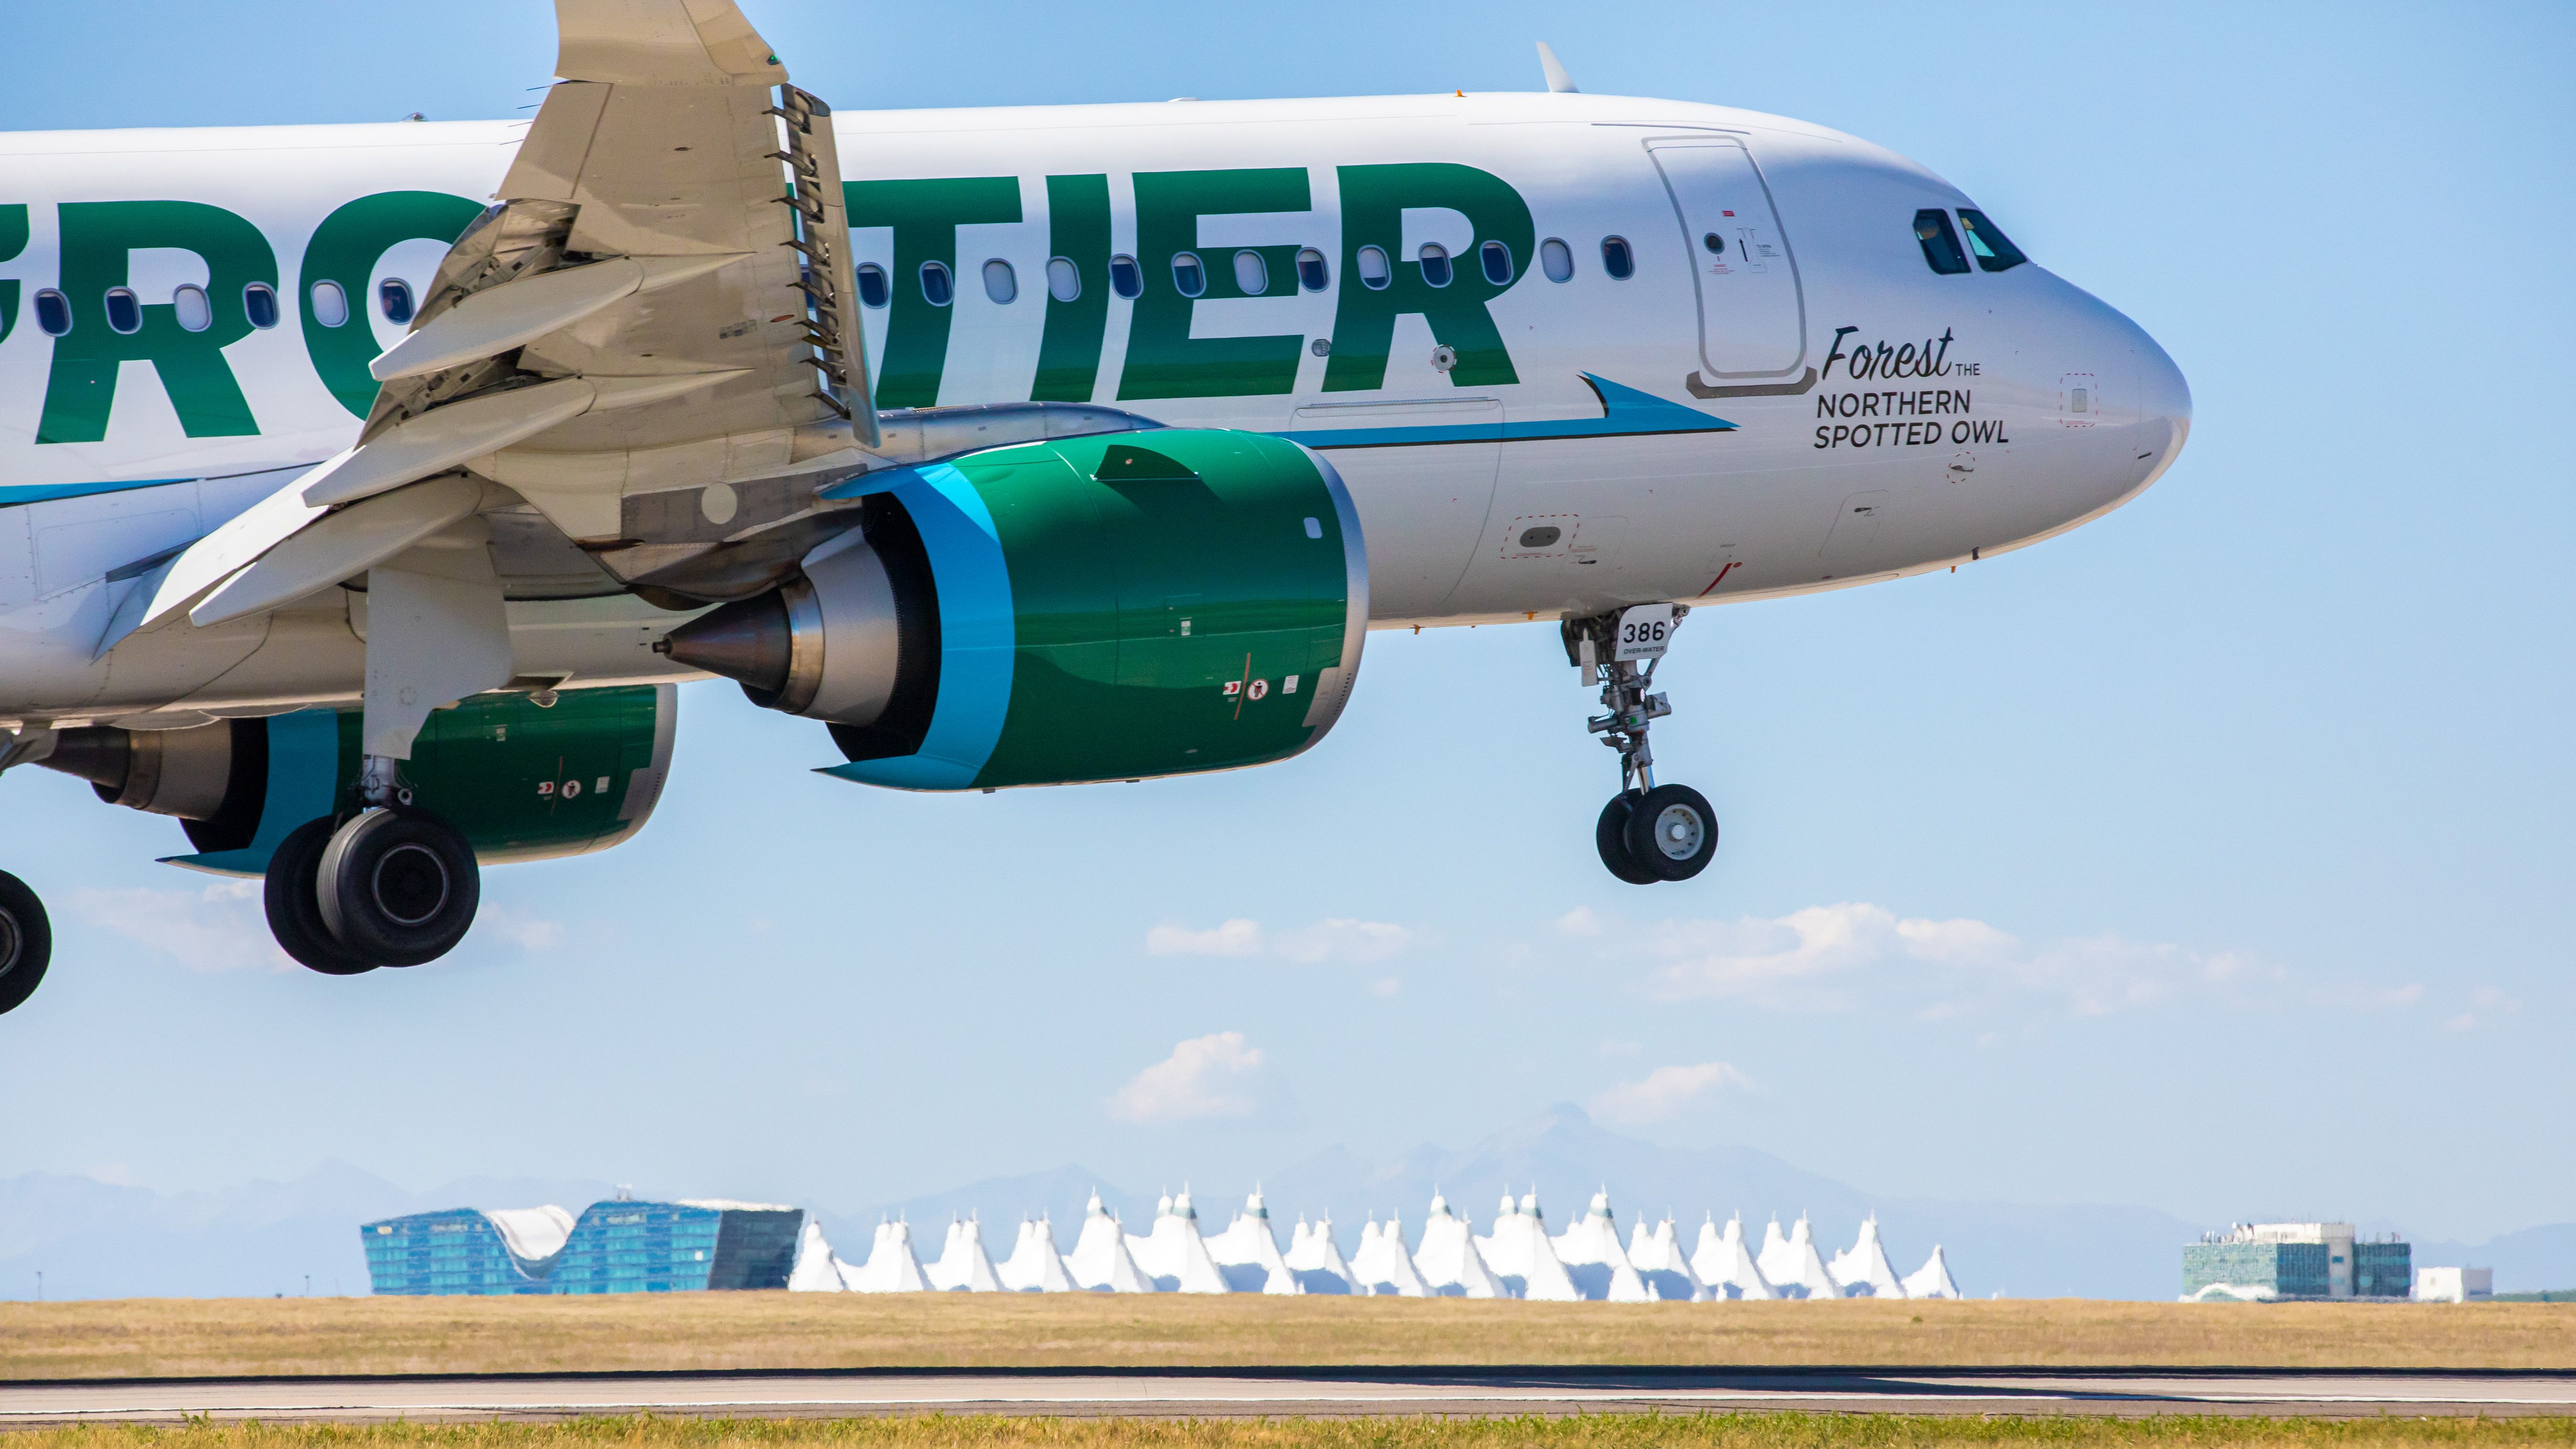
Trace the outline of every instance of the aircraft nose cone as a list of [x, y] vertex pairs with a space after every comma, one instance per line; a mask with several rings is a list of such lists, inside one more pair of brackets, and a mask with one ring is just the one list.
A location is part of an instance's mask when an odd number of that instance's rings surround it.
[[2173, 426], [2173, 446], [2178, 448], [2191, 423], [2192, 399], [2188, 384], [2179, 368], [2161, 346], [2148, 339], [2143, 348], [2140, 360], [2141, 415], [2145, 421], [2165, 420]]

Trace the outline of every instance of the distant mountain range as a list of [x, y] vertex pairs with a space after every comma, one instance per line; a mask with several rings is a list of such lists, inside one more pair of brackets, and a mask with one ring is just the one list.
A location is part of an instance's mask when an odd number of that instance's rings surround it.
[[[1376, 1163], [1337, 1146], [1260, 1181], [1282, 1241], [1296, 1217], [1332, 1216], [1347, 1254], [1367, 1216], [1400, 1216], [1412, 1237], [1435, 1190], [1484, 1229], [1503, 1193], [1536, 1190], [1552, 1229], [1559, 1232], [1606, 1186], [1623, 1235], [1637, 1218], [1674, 1214], [1687, 1242], [1705, 1213], [1742, 1213], [1752, 1234], [1771, 1216], [1810, 1215], [1827, 1251], [1849, 1244], [1864, 1216], [1875, 1213], [1899, 1271], [1910, 1271], [1940, 1243], [1963, 1290], [1973, 1294], [2163, 1299], [2178, 1292], [2179, 1249], [2203, 1228], [2155, 1210], [2113, 1205], [2050, 1206], [1873, 1197], [1750, 1148], [1670, 1149], [1602, 1129], [1575, 1105], [1561, 1104], [1458, 1152], [1427, 1144]], [[32, 1298], [40, 1269], [47, 1298], [291, 1295], [367, 1292], [368, 1281], [355, 1227], [370, 1219], [448, 1207], [583, 1206], [614, 1194], [613, 1184], [579, 1180], [467, 1179], [417, 1193], [336, 1162], [286, 1184], [258, 1182], [213, 1192], [166, 1193], [79, 1177], [36, 1175], [0, 1180], [0, 1298]], [[934, 1227], [955, 1214], [981, 1214], [1001, 1246], [1022, 1214], [1047, 1213], [1068, 1249], [1093, 1190], [1137, 1232], [1149, 1228], [1160, 1192], [1190, 1188], [1206, 1232], [1222, 1230], [1255, 1183], [1171, 1182], [1143, 1192], [1071, 1165], [854, 1211], [815, 1210], [843, 1257], [863, 1256], [875, 1221], [895, 1214]], [[2576, 1285], [2576, 1223], [2531, 1228], [2478, 1245], [2419, 1241], [2415, 1261], [2493, 1266], [2499, 1292]]]

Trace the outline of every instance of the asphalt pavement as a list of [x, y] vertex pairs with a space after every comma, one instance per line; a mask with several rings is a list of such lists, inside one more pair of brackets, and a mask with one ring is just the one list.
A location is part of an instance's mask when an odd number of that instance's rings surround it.
[[72, 1381], [0, 1384], [0, 1429], [101, 1422], [168, 1423], [190, 1417], [322, 1422], [536, 1420], [628, 1413], [714, 1417], [829, 1417], [929, 1413], [1158, 1417], [1465, 1415], [1765, 1411], [2045, 1415], [2231, 1414], [2273, 1416], [2576, 1414], [2576, 1372], [2184, 1370], [1570, 1368], [1330, 1369], [1249, 1370], [923, 1370]]

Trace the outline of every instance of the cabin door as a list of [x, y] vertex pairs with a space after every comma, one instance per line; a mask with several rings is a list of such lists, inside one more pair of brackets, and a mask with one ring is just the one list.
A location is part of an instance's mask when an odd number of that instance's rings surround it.
[[1694, 270], [1704, 373], [1711, 380], [1779, 377], [1793, 373], [1803, 361], [1806, 345], [1801, 291], [1793, 257], [1762, 178], [1745, 148], [1733, 139], [1711, 136], [1651, 141], [1648, 146], [1670, 194]]

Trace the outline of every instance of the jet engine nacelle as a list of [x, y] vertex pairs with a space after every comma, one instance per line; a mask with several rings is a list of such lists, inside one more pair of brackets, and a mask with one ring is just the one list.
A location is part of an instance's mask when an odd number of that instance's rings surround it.
[[[608, 848], [634, 834], [650, 816], [667, 776], [676, 730], [676, 687], [647, 685], [559, 692], [547, 705], [518, 693], [480, 695], [432, 714], [399, 774], [458, 829], [484, 865], [542, 859]], [[361, 762], [359, 713], [309, 710], [267, 718], [230, 720], [184, 730], [138, 731], [102, 726], [64, 730], [40, 765], [90, 781], [102, 801], [179, 818], [196, 852], [181, 863], [237, 874], [263, 874], [278, 843], [295, 828], [344, 806]]]
[[773, 593], [727, 605], [672, 632], [663, 648], [678, 662], [736, 679], [756, 704], [826, 721], [849, 763], [830, 772], [870, 784], [937, 790], [1133, 779], [1267, 763], [1302, 752], [1331, 729], [1353, 688], [1368, 620], [1366, 554], [1350, 496], [1330, 463], [1300, 445], [1254, 433], [1169, 429], [1012, 445], [863, 476], [825, 494], [864, 498], [861, 524], [807, 556], [801, 575]]

